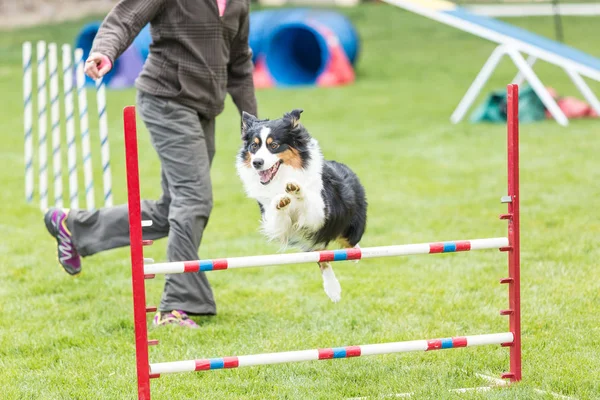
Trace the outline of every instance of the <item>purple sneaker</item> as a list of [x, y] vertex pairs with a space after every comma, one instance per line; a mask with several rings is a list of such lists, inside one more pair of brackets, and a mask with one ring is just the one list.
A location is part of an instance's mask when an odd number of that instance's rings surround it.
[[153, 320], [153, 324], [155, 327], [162, 326], [170, 324], [180, 324], [178, 325], [196, 329], [200, 327], [191, 319], [189, 317], [186, 312], [179, 310], [173, 310], [170, 312], [166, 313], [157, 312]]
[[48, 231], [57, 241], [58, 261], [65, 271], [71, 275], [78, 275], [81, 271], [81, 261], [78, 253], [74, 246], [71, 235], [66, 226], [66, 219], [69, 213], [62, 209], [54, 208], [50, 208], [46, 213], [44, 217], [45, 224]]

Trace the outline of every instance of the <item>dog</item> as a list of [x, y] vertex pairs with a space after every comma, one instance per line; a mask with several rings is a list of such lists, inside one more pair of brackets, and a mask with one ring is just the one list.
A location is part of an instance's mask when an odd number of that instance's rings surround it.
[[[262, 232], [269, 240], [280, 242], [282, 250], [289, 246], [305, 251], [325, 250], [331, 243], [337, 243], [343, 248], [358, 247], [366, 228], [367, 216], [367, 201], [364, 188], [356, 174], [347, 166], [341, 163], [324, 159], [318, 143], [300, 122], [301, 109], [295, 109], [276, 120], [260, 119], [243, 111], [241, 133], [242, 145], [236, 160], [236, 169], [248, 197], [257, 200], [260, 211]], [[325, 294], [336, 304], [341, 298], [341, 286], [335, 275], [331, 263], [319, 262]]]

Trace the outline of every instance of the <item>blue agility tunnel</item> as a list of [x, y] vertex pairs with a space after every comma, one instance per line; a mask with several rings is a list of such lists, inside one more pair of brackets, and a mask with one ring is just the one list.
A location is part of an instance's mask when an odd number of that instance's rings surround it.
[[[133, 86], [135, 80], [141, 71], [144, 63], [148, 56], [150, 44], [152, 40], [149, 25], [146, 25], [134, 40], [132, 44], [125, 51], [114, 63], [113, 68], [104, 76], [104, 81], [109, 88], [124, 88]], [[75, 43], [76, 48], [82, 48], [84, 60], [87, 59], [92, 47], [93, 41], [97, 33], [101, 23], [100, 21], [90, 23], [84, 26], [77, 37]], [[91, 78], [87, 77], [87, 83], [93, 86], [94, 82]]]
[[[250, 15], [249, 44], [253, 51], [253, 61], [257, 68], [267, 72], [269, 84], [266, 86], [287, 86], [320, 84], [319, 77], [327, 75], [326, 70], [337, 69], [332, 65], [332, 36], [342, 50], [350, 65], [347, 69], [352, 69], [358, 59], [360, 47], [358, 34], [350, 20], [341, 14], [331, 11], [306, 8], [286, 8], [283, 9], [254, 11]], [[113, 68], [103, 79], [109, 88], [124, 88], [133, 86], [148, 56], [152, 40], [148, 24], [141, 31], [127, 50], [114, 62]], [[76, 46], [84, 51], [84, 59], [88, 57], [95, 37], [102, 21], [97, 21], [84, 26], [76, 38]], [[89, 85], [94, 83], [88, 78]]]
[[258, 11], [250, 13], [249, 45], [253, 52], [253, 62], [256, 62], [258, 55], [264, 53], [264, 45], [268, 36], [275, 26], [279, 23], [276, 19], [284, 14], [279, 10], [265, 10], [263, 11]]
[[351, 65], [354, 66], [358, 58], [360, 47], [360, 42], [358, 34], [353, 25], [347, 17], [335, 12], [302, 8], [298, 9], [266, 10], [251, 13], [249, 42], [254, 54], [254, 60], [264, 57], [267, 69], [276, 84], [287, 86], [315, 84], [318, 78], [324, 70], [331, 56], [327, 40], [322, 30], [326, 29], [335, 35]]

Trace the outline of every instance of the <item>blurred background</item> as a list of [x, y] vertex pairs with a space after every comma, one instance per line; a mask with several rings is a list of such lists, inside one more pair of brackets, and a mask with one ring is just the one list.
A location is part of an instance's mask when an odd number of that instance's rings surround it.
[[[301, 121], [319, 142], [325, 157], [349, 164], [364, 184], [369, 202], [368, 225], [361, 247], [506, 236], [506, 222], [497, 219], [507, 208], [499, 200], [506, 192], [506, 134], [504, 102], [507, 84], [518, 78], [516, 65], [505, 56], [476, 96], [463, 121], [452, 124], [451, 115], [498, 44], [465, 30], [466, 22], [453, 27], [422, 15], [433, 7], [472, 20], [474, 16], [450, 8], [459, 5], [482, 19], [480, 23], [520, 35], [582, 64], [600, 75], [600, 14], [594, 1], [475, 1], [397, 0], [407, 7], [420, 4], [419, 13], [384, 2], [347, 0], [282, 2], [252, 2], [251, 45], [255, 51], [255, 79], [260, 117], [275, 118], [297, 107], [304, 110]], [[52, 123], [49, 95], [47, 120], [38, 119], [37, 43], [58, 44], [59, 58], [62, 45], [89, 47], [98, 25], [116, 1], [0, 0], [0, 277], [0, 399], [131, 399], [135, 390], [130, 248], [120, 248], [84, 259], [83, 273], [72, 279], [56, 262], [56, 243], [44, 227], [40, 205], [40, 153], [46, 153], [49, 204], [54, 205], [53, 155], [57, 156], [65, 206], [69, 206], [64, 74], [58, 72], [58, 123]], [[448, 256], [389, 258], [339, 264], [335, 270], [343, 288], [342, 302], [334, 306], [324, 295], [316, 265], [215, 272], [209, 277], [219, 308], [218, 317], [197, 319], [203, 328], [195, 332], [153, 329], [151, 337], [162, 344], [151, 349], [151, 360], [159, 361], [451, 336], [506, 331], [507, 318], [498, 314], [507, 304], [506, 287], [497, 283], [506, 276], [506, 256], [496, 251]], [[521, 86], [521, 154], [522, 272], [524, 381], [516, 387], [465, 396], [475, 399], [546, 399], [537, 390], [551, 391], [578, 399], [598, 399], [600, 391], [600, 329], [597, 315], [600, 291], [598, 276], [600, 210], [600, 126], [590, 104], [560, 61], [553, 63], [539, 59], [531, 68], [570, 120], [567, 126], [558, 124], [525, 80]], [[418, 399], [447, 399], [449, 389], [483, 385], [475, 373], [498, 376], [508, 368], [508, 351], [501, 347], [351, 360], [223, 371], [219, 373], [164, 377], [152, 383], [156, 398], [296, 399], [363, 397], [381, 398], [394, 393], [415, 392]], [[234, 167], [240, 144], [240, 116], [230, 97], [216, 123], [216, 153], [211, 174], [215, 205], [200, 250], [202, 259], [274, 253], [279, 247], [265, 241], [258, 230], [259, 209], [245, 194]], [[150, 45], [147, 28], [137, 38], [107, 84], [104, 104], [90, 81], [86, 91], [96, 207], [104, 206], [102, 146], [109, 146], [114, 205], [127, 202], [122, 108], [135, 103], [134, 81]], [[161, 195], [160, 164], [142, 120], [138, 122], [142, 198], [155, 199]], [[74, 118], [79, 206], [86, 207], [80, 118]], [[147, 284], [148, 305], [159, 303], [164, 279], [158, 276]], [[165, 260], [166, 239], [144, 249], [146, 257]], [[26, 167], [31, 166], [35, 183], [32, 199], [26, 199]], [[581, 77], [593, 93], [600, 93], [600, 81], [589, 75]], [[33, 161], [24, 156], [24, 138], [29, 133]], [[107, 141], [102, 138], [100, 114], [105, 118]], [[56, 146], [51, 132], [57, 126], [61, 140]], [[34, 49], [24, 61], [24, 43]], [[38, 140], [43, 125], [48, 136]]]
[[[2, 28], [31, 25], [46, 22], [56, 22], [107, 12], [118, 0], [0, 0], [0, 15]], [[471, 6], [479, 12], [487, 14], [524, 15], [548, 15], [554, 13], [557, 5], [564, 5], [560, 11], [562, 15], [587, 15], [599, 13], [600, 8], [596, 0], [456, 0], [455, 4]], [[281, 0], [252, 0], [252, 4], [266, 6], [298, 5], [299, 6], [352, 6], [365, 2], [373, 2], [378, 0], [295, 0], [291, 1]], [[482, 5], [489, 7], [478, 7]]]

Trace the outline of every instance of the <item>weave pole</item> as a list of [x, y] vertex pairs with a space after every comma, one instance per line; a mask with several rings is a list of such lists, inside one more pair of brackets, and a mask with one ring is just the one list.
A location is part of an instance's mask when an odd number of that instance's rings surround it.
[[67, 162], [68, 168], [69, 196], [70, 208], [75, 209], [79, 208], [78, 195], [77, 155], [75, 129], [73, 92], [74, 86], [72, 56], [72, 51], [71, 46], [67, 44], [62, 44], [62, 51], [63, 87], [64, 97], [65, 119], [67, 146]]
[[99, 131], [101, 151], [101, 159], [103, 174], [104, 204], [105, 207], [110, 207], [113, 205], [112, 186], [110, 163], [110, 152], [108, 138], [108, 129], [106, 109], [106, 86], [101, 77], [96, 82], [96, 88], [97, 106], [99, 121]]
[[48, 192], [47, 169], [48, 165], [47, 158], [47, 105], [46, 58], [46, 43], [43, 41], [37, 41], [37, 94], [38, 116], [38, 146], [39, 168], [39, 181], [40, 209], [45, 210], [48, 206]]
[[50, 92], [51, 125], [52, 145], [53, 171], [54, 197], [54, 205], [59, 208], [63, 208], [63, 193], [61, 159], [61, 140], [60, 117], [58, 70], [58, 53], [56, 43], [50, 43], [48, 46], [48, 58], [49, 70]]
[[93, 210], [95, 206], [93, 179], [89, 125], [88, 117], [87, 94], [85, 86], [86, 80], [84, 70], [83, 49], [75, 49], [76, 76], [80, 126], [80, 131], [82, 146], [82, 153], [84, 173], [85, 195], [87, 208]]
[[34, 183], [33, 158], [33, 116], [32, 93], [33, 80], [32, 69], [32, 42], [24, 42], [22, 46], [23, 80], [24, 123], [24, 153], [25, 175], [25, 194], [26, 202], [30, 203], [33, 201]]
[[[50, 206], [59, 208], [66, 207], [73, 209], [79, 208], [77, 151], [75, 122], [78, 117], [80, 123], [83, 167], [86, 192], [87, 208], [93, 210], [95, 202], [93, 180], [92, 152], [90, 139], [89, 117], [85, 85], [86, 81], [84, 73], [81, 48], [76, 51], [78, 58], [78, 76], [74, 75], [73, 53], [70, 45], [62, 44], [62, 65], [59, 66], [58, 54], [59, 46], [55, 43], [47, 43], [42, 40], [34, 48], [31, 41], [22, 43], [23, 88], [24, 163], [25, 167], [24, 182], [26, 203], [34, 202], [34, 195], [39, 190], [40, 208], [43, 212]], [[113, 201], [108, 132], [106, 98], [106, 85], [97, 81], [96, 91], [98, 110], [100, 145], [104, 190], [104, 206], [111, 206]], [[67, 199], [67, 191], [63, 181], [63, 145], [60, 94], [61, 72], [64, 101], [69, 191]], [[33, 100], [34, 74], [32, 64], [35, 56], [37, 63], [37, 111]], [[74, 86], [78, 86], [79, 102], [79, 114], [75, 114], [74, 99]], [[33, 129], [37, 130], [38, 140], [37, 147], [38, 165], [34, 166], [36, 154], [34, 147]], [[51, 143], [52, 171], [49, 173], [48, 144], [51, 135]], [[37, 166], [40, 173], [36, 180], [34, 170]], [[34, 128], [34, 113], [37, 113], [38, 121]], [[52, 174], [52, 182], [48, 183], [48, 173]], [[34, 187], [39, 182], [39, 189]]]
[[[136, 350], [138, 397], [143, 400], [150, 399], [150, 378], [158, 378], [163, 374], [192, 371], [202, 371], [227, 368], [329, 359], [356, 357], [369, 355], [456, 348], [490, 344], [499, 344], [510, 349], [510, 370], [501, 377], [515, 381], [521, 380], [520, 282], [520, 250], [518, 152], [518, 85], [508, 85], [508, 195], [501, 198], [502, 203], [508, 203], [508, 214], [500, 214], [500, 219], [508, 220], [508, 238], [479, 239], [464, 241], [438, 242], [411, 245], [301, 253], [219, 259], [144, 265], [143, 246], [152, 244], [151, 240], [142, 240], [142, 226], [150, 226], [152, 221], [141, 221], [141, 212], [135, 106], [126, 107], [124, 111], [124, 125], [127, 173], [131, 251], [134, 319]], [[416, 254], [431, 254], [475, 250], [485, 248], [495, 248], [508, 253], [509, 277], [500, 280], [500, 284], [509, 284], [509, 309], [501, 310], [500, 315], [509, 315], [509, 332], [450, 338], [295, 351], [157, 363], [149, 364], [148, 345], [158, 345], [158, 340], [148, 340], [145, 313], [156, 311], [157, 307], [145, 305], [145, 280], [154, 277], [154, 273], [171, 273], [240, 268], [263, 265], [267, 263], [286, 264], [305, 262], [353, 260], [364, 258]]]

